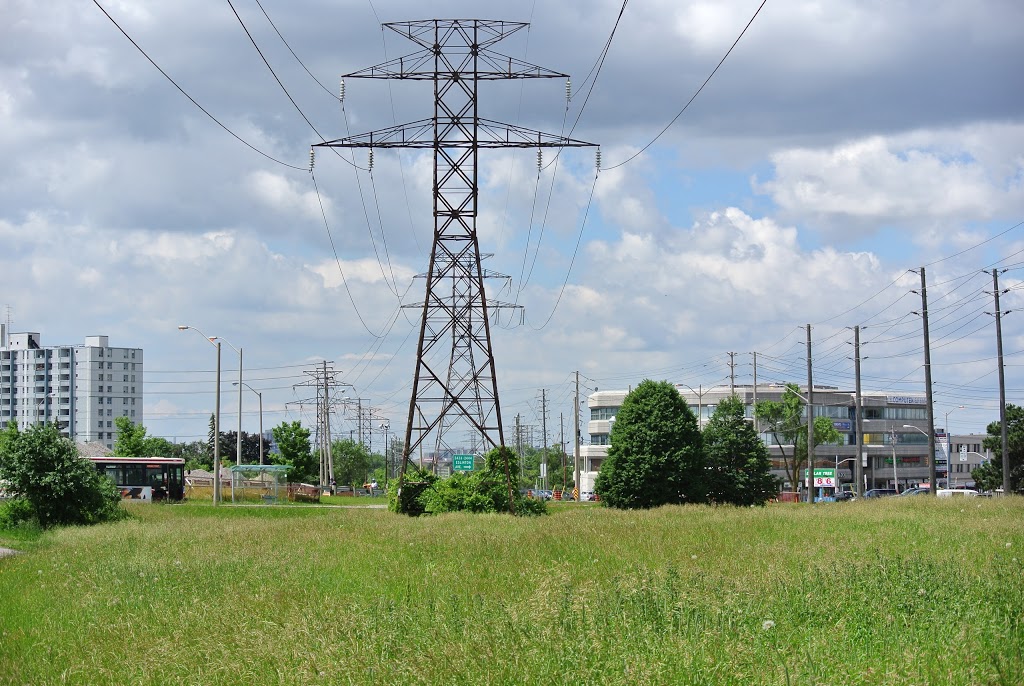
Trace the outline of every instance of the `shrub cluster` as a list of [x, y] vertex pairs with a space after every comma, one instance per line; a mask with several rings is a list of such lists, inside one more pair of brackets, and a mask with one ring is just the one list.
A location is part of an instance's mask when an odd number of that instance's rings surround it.
[[518, 473], [518, 465], [515, 454], [506, 447], [497, 447], [484, 456], [484, 469], [466, 474], [458, 473], [447, 479], [439, 479], [428, 471], [414, 470], [407, 473], [400, 500], [397, 496], [397, 483], [389, 489], [389, 509], [413, 516], [461, 511], [479, 513], [514, 512], [518, 516], [547, 514], [547, 506], [543, 501], [527, 498], [516, 489], [512, 489], [511, 502], [507, 475]]
[[54, 424], [33, 426], [22, 433], [12, 422], [0, 435], [0, 480], [11, 499], [5, 505], [0, 518], [0, 524], [10, 527], [33, 521], [43, 528], [65, 525], [90, 524], [119, 519], [127, 515], [120, 506], [121, 496], [114, 484], [98, 472], [90, 461], [80, 457], [74, 444], [62, 436]]

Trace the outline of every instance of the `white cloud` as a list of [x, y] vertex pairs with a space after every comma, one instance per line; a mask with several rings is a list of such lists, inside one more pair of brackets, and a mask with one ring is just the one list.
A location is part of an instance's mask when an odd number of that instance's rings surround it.
[[754, 182], [755, 190], [769, 194], [788, 217], [832, 220], [853, 219], [877, 224], [896, 221], [917, 225], [941, 222], [1003, 218], [1018, 211], [1024, 199], [1024, 155], [999, 155], [998, 163], [991, 163], [1004, 143], [1024, 140], [1024, 126], [973, 126], [959, 132], [917, 132], [900, 136], [874, 136], [822, 149], [789, 149], [773, 154], [774, 177], [762, 183]]
[[[296, 181], [286, 178], [280, 174], [261, 170], [250, 173], [247, 179], [247, 187], [252, 196], [266, 206], [283, 215], [299, 213], [310, 219], [322, 219], [321, 209], [316, 192], [312, 190], [303, 191], [299, 189]], [[322, 193], [320, 199], [323, 203], [323, 209], [330, 217], [331, 209], [331, 201]]]

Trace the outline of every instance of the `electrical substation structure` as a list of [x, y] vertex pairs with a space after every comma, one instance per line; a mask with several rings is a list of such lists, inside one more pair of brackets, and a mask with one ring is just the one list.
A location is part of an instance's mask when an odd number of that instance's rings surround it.
[[[346, 75], [342, 78], [400, 79], [433, 81], [434, 89], [434, 117], [322, 143], [315, 147], [376, 149], [399, 148], [433, 149], [433, 240], [423, 302], [408, 306], [421, 309], [420, 328], [399, 480], [400, 495], [411, 453], [429, 438], [435, 439], [436, 458], [447, 449], [457, 426], [463, 424], [481, 438], [482, 449], [504, 445], [504, 440], [488, 309], [517, 306], [487, 303], [476, 224], [478, 215], [478, 155], [481, 148], [553, 148], [593, 146], [585, 142], [479, 117], [478, 82], [507, 79], [564, 78], [568, 76], [490, 50], [495, 43], [526, 27], [526, 23], [495, 20], [431, 20], [385, 23], [385, 27], [421, 46], [417, 52]], [[505, 472], [512, 503], [513, 487], [506, 459]]]

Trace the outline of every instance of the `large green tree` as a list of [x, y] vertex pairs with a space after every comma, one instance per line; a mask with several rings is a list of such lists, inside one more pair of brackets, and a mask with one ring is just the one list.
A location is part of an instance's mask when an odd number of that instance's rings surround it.
[[733, 396], [719, 402], [703, 433], [703, 443], [705, 452], [707, 481], [707, 496], [713, 502], [740, 505], [763, 505], [778, 492], [777, 479], [771, 475], [771, 464], [767, 447], [760, 439], [752, 423], [746, 420], [744, 403], [737, 397]]
[[[1010, 404], [1006, 406], [1006, 420], [1010, 469], [1010, 480], [1011, 492], [1020, 492], [1024, 483], [1024, 408]], [[998, 420], [987, 425], [987, 436], [983, 442], [983, 447], [992, 451], [993, 458], [971, 472], [979, 489], [989, 491], [1003, 488], [1003, 477], [1001, 425]]]
[[332, 442], [332, 454], [336, 484], [363, 487], [376, 460], [383, 464], [383, 458], [372, 455], [366, 447], [350, 439], [343, 439]]
[[[258, 464], [260, 455], [260, 444], [261, 436], [257, 433], [242, 432], [242, 462], [237, 462], [237, 432], [233, 430], [222, 433], [224, 444], [228, 447], [222, 447], [221, 459], [233, 460], [237, 463]], [[263, 438], [264, 458], [269, 450], [270, 442]]]
[[24, 504], [19, 510], [27, 512], [44, 528], [61, 525], [90, 524], [119, 518], [124, 515], [120, 507], [121, 497], [113, 482], [97, 472], [93, 464], [79, 455], [77, 447], [61, 435], [55, 424], [36, 425], [22, 432], [12, 423], [0, 433], [0, 481], [4, 482], [6, 491], [19, 503]]
[[666, 504], [700, 502], [705, 499], [704, 466], [701, 434], [694, 414], [676, 388], [668, 382], [645, 380], [624, 398], [611, 431], [608, 457], [602, 463], [595, 485], [595, 491], [607, 505], [620, 508], [649, 508]]
[[121, 457], [146, 457], [153, 456], [148, 451], [148, 444], [149, 440], [146, 435], [147, 430], [141, 423], [137, 424], [127, 417], [121, 416], [113, 420], [117, 430], [117, 436], [113, 449], [113, 455]]
[[290, 482], [314, 482], [319, 480], [319, 462], [312, 452], [310, 440], [310, 431], [302, 426], [299, 421], [285, 422], [271, 430], [278, 447], [279, 453], [271, 456], [273, 464], [283, 464], [289, 466], [287, 477]]
[[[782, 457], [786, 478], [794, 489], [801, 483], [803, 474], [808, 462], [807, 430], [805, 410], [805, 402], [799, 394], [799, 387], [795, 384], [787, 384], [780, 402], [767, 400], [758, 402], [755, 407], [755, 416], [772, 434]], [[829, 417], [816, 417], [813, 424], [814, 432], [812, 450], [820, 445], [835, 443], [840, 440], [840, 435]], [[790, 452], [785, 451], [788, 445]]]

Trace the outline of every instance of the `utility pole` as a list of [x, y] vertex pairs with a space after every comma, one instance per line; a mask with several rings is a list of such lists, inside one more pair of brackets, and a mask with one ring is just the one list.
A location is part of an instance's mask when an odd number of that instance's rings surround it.
[[574, 488], [578, 499], [581, 492], [580, 488], [580, 474], [581, 470], [580, 459], [580, 431], [579, 410], [580, 406], [579, 389], [579, 372], [576, 370], [575, 377], [574, 427]]
[[546, 389], [542, 389], [541, 407], [542, 431], [542, 457], [541, 480], [542, 488], [547, 489], [548, 483], [548, 436], [546, 426], [547, 409], [546, 400]]
[[567, 470], [566, 462], [564, 434], [564, 414], [560, 412], [560, 439], [559, 443], [560, 449], [560, 459], [562, 471], [562, 490], [564, 494], [567, 479], [566, 468]]
[[[894, 426], [890, 428], [893, 466], [894, 484], [895, 489], [899, 494], [899, 488], [897, 468], [897, 457], [896, 453], [897, 435], [895, 431], [895, 427]], [[930, 490], [934, 491], [938, 489], [933, 488]]]
[[1005, 385], [1001, 325], [1000, 291], [998, 284], [998, 270], [993, 268], [992, 273], [993, 281], [994, 313], [996, 328], [998, 377], [999, 389], [999, 415], [1001, 430], [1001, 442], [1003, 489], [1004, 495], [1011, 495], [1011, 489], [1010, 466], [1008, 444], [1008, 432], [1006, 418]]
[[811, 325], [807, 323], [806, 328], [807, 403], [807, 502], [813, 504], [813, 474], [814, 452], [814, 417], [813, 394]]
[[930, 351], [929, 327], [926, 282], [926, 270], [922, 265], [920, 272], [922, 310], [921, 315], [923, 328], [925, 387], [927, 414], [929, 482], [930, 486], [929, 495], [937, 496], [937, 478], [935, 460], [935, 436]]
[[[569, 78], [565, 75], [491, 51], [491, 46], [529, 25], [520, 22], [438, 19], [389, 23], [382, 25], [421, 46], [418, 52], [347, 75], [353, 78], [420, 80], [433, 81], [434, 111], [432, 118], [318, 144], [327, 148], [414, 148], [434, 151], [433, 197], [434, 232], [424, 300], [420, 305], [421, 319], [398, 493], [402, 488], [410, 452], [431, 435], [445, 431], [449, 414], [457, 417], [483, 437], [484, 448], [504, 445], [495, 363], [477, 229], [479, 151], [483, 148], [560, 148], [592, 145], [581, 141], [480, 118], [477, 87], [481, 81], [536, 78]], [[449, 370], [435, 369], [432, 359], [447, 342], [452, 352]], [[426, 426], [414, 433], [414, 407], [429, 410]], [[506, 457], [506, 478], [512, 507], [513, 487]]]
[[735, 391], [735, 352], [728, 352], [729, 357], [730, 377], [730, 395], [734, 395]]
[[522, 447], [522, 438], [520, 413], [517, 413], [515, 419], [515, 429], [516, 451], [520, 468], [520, 479], [522, 480], [525, 474]]
[[752, 412], [751, 413], [754, 420], [755, 431], [760, 434], [759, 430], [758, 421], [756, 416], [757, 394], [757, 353], [753, 351], [753, 383], [752, 406]]
[[858, 496], [863, 496], [863, 466], [867, 456], [863, 438], [863, 422], [861, 380], [861, 366], [859, 325], [854, 327], [855, 375], [855, 424], [857, 457], [854, 462], [855, 466], [855, 491]]

